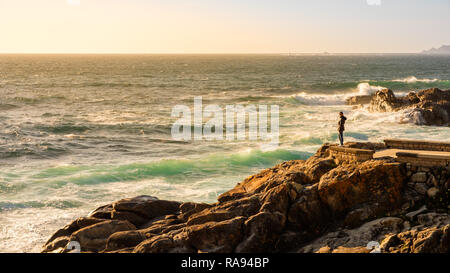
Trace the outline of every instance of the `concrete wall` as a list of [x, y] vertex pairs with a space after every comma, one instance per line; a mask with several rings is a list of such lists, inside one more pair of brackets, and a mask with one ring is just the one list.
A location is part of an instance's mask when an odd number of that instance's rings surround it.
[[376, 153], [372, 150], [359, 149], [342, 147], [336, 146], [331, 146], [329, 150], [330, 150], [330, 155], [334, 158], [338, 160], [340, 162], [362, 162], [373, 159], [373, 154]]
[[397, 158], [396, 161], [403, 163], [409, 163], [414, 166], [418, 166], [431, 167], [435, 166], [438, 167], [445, 167], [450, 166], [450, 156], [446, 156], [428, 155], [419, 154], [403, 152], [399, 152], [396, 154]]
[[450, 143], [448, 142], [426, 141], [410, 140], [394, 139], [386, 139], [384, 141], [387, 148], [396, 149], [422, 150], [435, 151], [439, 151], [450, 152]]

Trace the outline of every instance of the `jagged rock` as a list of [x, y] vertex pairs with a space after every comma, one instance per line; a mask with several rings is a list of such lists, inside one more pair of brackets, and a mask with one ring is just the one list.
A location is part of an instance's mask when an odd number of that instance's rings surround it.
[[449, 253], [450, 237], [450, 225], [441, 228], [433, 227], [425, 229], [421, 231], [415, 229], [397, 234], [388, 237], [381, 243], [381, 247], [384, 252], [397, 253]]
[[297, 250], [297, 252], [304, 253], [309, 253], [318, 252], [319, 250], [323, 251], [325, 246], [328, 250], [326, 251], [332, 252], [340, 247], [345, 249], [354, 248], [366, 248], [369, 242], [379, 242], [384, 239], [385, 235], [402, 231], [403, 227], [403, 220], [395, 217], [386, 217], [366, 223], [358, 228], [349, 230], [347, 229], [331, 232], [320, 237], [309, 243]]
[[420, 225], [428, 227], [441, 227], [450, 224], [450, 218], [448, 214], [442, 213], [431, 212], [423, 214], [417, 215], [417, 221]]
[[450, 90], [444, 91], [437, 88], [430, 88], [432, 89], [423, 90], [417, 93], [411, 91], [406, 97], [400, 98], [396, 98], [393, 92], [389, 89], [385, 89], [377, 92], [370, 103], [368, 110], [374, 112], [390, 112], [402, 110], [407, 108], [411, 109], [408, 114], [409, 118], [415, 120], [417, 125], [428, 125], [445, 126], [449, 124], [450, 118]]
[[[149, 196], [141, 196], [121, 200], [99, 208], [91, 213], [89, 217], [80, 218], [54, 233], [44, 246], [43, 252], [64, 252], [68, 242], [75, 240], [80, 242], [83, 252], [136, 253], [259, 252], [290, 252], [294, 251], [335, 253], [340, 252], [365, 252], [371, 250], [365, 246], [371, 241], [381, 242], [387, 236], [391, 236], [385, 244], [397, 252], [397, 246], [404, 251], [402, 244], [409, 244], [400, 236], [400, 232], [416, 232], [410, 245], [418, 245], [406, 251], [428, 251], [439, 236], [439, 252], [449, 246], [446, 233], [441, 229], [449, 223], [448, 214], [436, 214], [430, 205], [431, 212], [415, 214], [408, 222], [400, 219], [411, 209], [428, 201], [426, 195], [417, 193], [413, 188], [420, 183], [412, 183], [412, 188], [404, 187], [409, 179], [404, 164], [397, 163], [392, 159], [377, 159], [364, 162], [355, 162], [336, 165], [330, 155], [329, 149], [332, 145], [327, 144], [322, 146], [313, 157], [305, 161], [301, 160], [288, 161], [249, 177], [232, 189], [218, 197], [218, 203], [210, 204], [188, 202], [184, 203], [162, 200]], [[434, 176], [442, 193], [447, 182], [447, 169], [409, 167], [411, 173], [423, 170]], [[366, 143], [350, 143], [351, 147], [382, 149], [382, 144]], [[419, 233], [431, 227], [441, 230], [434, 235]], [[440, 200], [445, 203], [447, 199], [435, 198]]]
[[392, 90], [388, 89], [383, 89], [381, 90], [376, 92], [376, 93], [372, 99], [368, 108], [369, 111], [374, 112], [391, 112], [395, 110], [397, 108], [401, 106], [401, 102], [396, 98]]

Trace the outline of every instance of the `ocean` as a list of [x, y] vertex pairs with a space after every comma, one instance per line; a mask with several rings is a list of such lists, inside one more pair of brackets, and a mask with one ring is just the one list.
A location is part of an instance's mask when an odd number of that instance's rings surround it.
[[[302, 55], [291, 56], [285, 55], [0, 55], [0, 252], [39, 252], [42, 245], [53, 232], [78, 217], [84, 216], [97, 207], [122, 198], [140, 195], [152, 195], [162, 199], [202, 202], [215, 202], [218, 195], [230, 189], [247, 176], [284, 161], [295, 159], [308, 159], [324, 142], [338, 142], [336, 127], [338, 112], [343, 110], [348, 119], [346, 126], [346, 141], [381, 141], [386, 138], [404, 138], [449, 141], [450, 127], [417, 126], [407, 112], [389, 113], [370, 113], [364, 109], [355, 109], [343, 103], [348, 96], [359, 94], [371, 94], [382, 88], [390, 88], [399, 94], [435, 87], [445, 90], [450, 89], [450, 56], [395, 55], [338, 55], [324, 56]], [[192, 108], [196, 96], [202, 96], [204, 105], [279, 105], [279, 148], [268, 150], [261, 149], [261, 141], [247, 140], [185, 141], [173, 140], [170, 129], [176, 120], [171, 114], [174, 105], [185, 105]]]

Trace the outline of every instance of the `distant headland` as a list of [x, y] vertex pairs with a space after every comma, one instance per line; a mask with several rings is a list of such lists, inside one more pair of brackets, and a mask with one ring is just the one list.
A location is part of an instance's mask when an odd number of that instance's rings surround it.
[[439, 54], [440, 55], [445, 54], [445, 55], [449, 54], [450, 56], [450, 45], [444, 45], [439, 48], [434, 48], [427, 50], [425, 50], [421, 52], [422, 54], [435, 55]]

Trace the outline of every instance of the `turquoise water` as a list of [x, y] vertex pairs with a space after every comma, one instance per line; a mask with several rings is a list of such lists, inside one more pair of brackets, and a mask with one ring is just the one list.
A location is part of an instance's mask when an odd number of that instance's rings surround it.
[[[336, 124], [337, 112], [344, 111], [348, 117], [346, 141], [379, 141], [387, 137], [450, 140], [450, 128], [417, 126], [407, 113], [370, 113], [363, 109], [356, 110], [344, 105], [345, 97], [357, 94], [370, 94], [383, 87], [391, 88], [399, 94], [432, 87], [450, 90], [450, 57], [410, 55], [296, 56], [260, 55], [47, 55], [0, 55], [0, 251], [37, 251], [50, 234], [74, 218], [84, 215], [96, 207], [120, 198], [143, 194], [155, 195], [160, 198], [187, 201], [214, 202], [218, 195], [231, 188], [247, 176], [283, 161], [308, 158], [324, 142], [337, 142]], [[192, 108], [194, 96], [203, 96], [203, 104], [234, 105], [280, 105], [280, 144], [277, 150], [260, 150], [262, 141], [175, 141], [169, 132], [175, 119], [170, 116], [174, 105], [185, 105]]]

